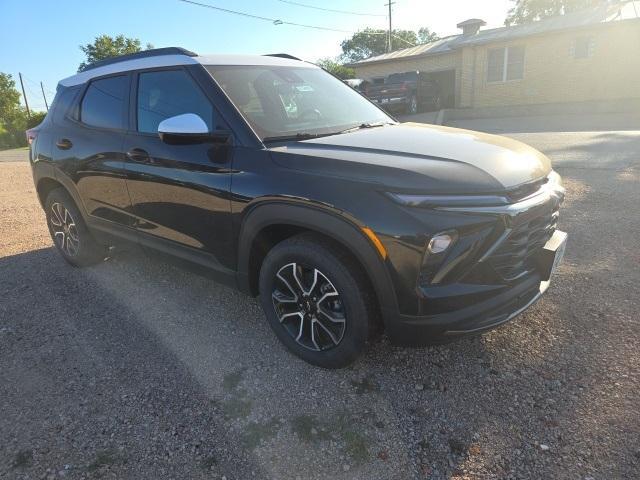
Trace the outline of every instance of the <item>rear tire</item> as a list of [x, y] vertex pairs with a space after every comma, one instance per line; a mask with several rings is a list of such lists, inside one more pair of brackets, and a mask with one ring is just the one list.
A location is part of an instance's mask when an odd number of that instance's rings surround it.
[[62, 188], [56, 188], [50, 192], [45, 201], [45, 212], [49, 231], [55, 246], [63, 258], [71, 265], [77, 267], [89, 266], [99, 263], [105, 259], [107, 252], [105, 247], [97, 243], [89, 231], [79, 210], [67, 191]]
[[270, 250], [263, 262], [259, 277], [260, 300], [268, 320], [277, 337], [291, 352], [311, 364], [330, 369], [345, 367], [354, 361], [363, 351], [369, 338], [375, 330], [376, 304], [367, 280], [359, 266], [343, 251], [320, 237], [309, 234], [301, 234], [282, 241]]

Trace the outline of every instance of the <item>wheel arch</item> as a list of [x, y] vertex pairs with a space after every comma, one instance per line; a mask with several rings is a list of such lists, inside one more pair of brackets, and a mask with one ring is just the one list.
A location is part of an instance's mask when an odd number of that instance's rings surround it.
[[51, 173], [37, 175], [36, 190], [39, 200], [43, 208], [45, 207], [46, 198], [51, 191], [56, 188], [60, 188], [64, 189], [74, 202], [84, 219], [87, 220], [87, 213], [85, 209], [84, 204], [81, 198], [74, 182], [66, 176], [56, 171], [54, 174], [53, 170]]
[[58, 181], [54, 178], [48, 177], [43, 177], [38, 180], [36, 187], [36, 191], [41, 205], [44, 209], [46, 200], [50, 192], [57, 188], [66, 188]]
[[241, 290], [254, 296], [258, 294], [257, 279], [261, 263], [269, 249], [277, 243], [297, 233], [312, 232], [327, 237], [342, 247], [356, 260], [368, 277], [379, 304], [381, 313], [388, 311], [397, 311], [395, 291], [393, 287], [389, 273], [381, 256], [361, 229], [365, 225], [361, 225], [356, 220], [326, 207], [283, 201], [268, 201], [254, 207], [245, 216], [240, 229], [238, 257], [238, 286]]

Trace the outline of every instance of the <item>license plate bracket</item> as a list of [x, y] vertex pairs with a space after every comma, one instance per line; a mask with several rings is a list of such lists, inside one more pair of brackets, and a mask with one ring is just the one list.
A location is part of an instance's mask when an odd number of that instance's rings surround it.
[[552, 274], [556, 271], [564, 256], [568, 236], [566, 232], [556, 230], [552, 236], [536, 257], [538, 270], [543, 281], [547, 281], [551, 278]]

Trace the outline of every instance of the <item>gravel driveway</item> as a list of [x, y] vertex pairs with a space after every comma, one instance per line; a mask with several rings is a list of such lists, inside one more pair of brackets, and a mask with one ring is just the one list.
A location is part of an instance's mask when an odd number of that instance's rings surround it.
[[383, 337], [352, 367], [338, 372], [316, 369], [289, 355], [272, 335], [256, 301], [210, 281], [132, 252], [122, 253], [100, 266], [81, 270], [68, 267], [52, 248], [26, 162], [0, 162], [0, 478], [273, 479], [414, 479], [539, 478], [600, 479], [638, 478], [640, 470], [640, 316], [640, 160], [640, 132], [552, 133], [513, 134], [550, 155], [566, 182], [568, 194], [560, 226], [570, 234], [567, 255], [549, 292], [539, 303], [512, 322], [488, 334], [444, 346], [420, 349], [393, 348]]

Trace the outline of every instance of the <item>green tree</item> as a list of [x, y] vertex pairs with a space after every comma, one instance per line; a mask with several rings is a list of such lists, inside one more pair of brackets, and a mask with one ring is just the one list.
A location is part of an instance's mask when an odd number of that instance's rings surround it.
[[[86, 56], [86, 60], [80, 64], [78, 71], [81, 71], [90, 64], [98, 61], [123, 55], [138, 52], [142, 50], [140, 39], [134, 38], [130, 38], [120, 35], [113, 37], [106, 35], [101, 35], [95, 38], [93, 42], [79, 47]], [[148, 43], [145, 48], [150, 50], [154, 46]]]
[[[345, 62], [353, 62], [365, 59], [370, 57], [387, 53], [388, 49], [388, 31], [384, 29], [365, 28], [365, 29], [355, 33], [351, 38], [345, 40], [340, 44], [343, 52], [341, 56]], [[409, 30], [392, 30], [392, 51], [407, 48], [421, 44], [429, 43], [438, 39], [438, 35], [432, 32], [428, 28], [424, 27], [417, 32]]]
[[423, 27], [418, 30], [418, 44], [425, 44], [433, 42], [439, 40], [439, 36], [435, 32], [431, 32], [429, 28]]
[[512, 0], [515, 4], [508, 12], [507, 18], [505, 20], [505, 25], [530, 23], [536, 21], [552, 16], [562, 15], [587, 8], [593, 7], [607, 3], [607, 0]]
[[18, 111], [20, 107], [20, 94], [16, 87], [15, 82], [10, 74], [0, 73], [0, 123], [4, 123]]
[[27, 119], [26, 112], [22, 107], [20, 103], [20, 94], [16, 88], [15, 82], [10, 74], [0, 73], [0, 148], [13, 148], [26, 144], [26, 140], [24, 132], [27, 127]]
[[322, 58], [317, 60], [316, 64], [339, 78], [344, 80], [345, 79], [355, 78], [355, 70], [346, 66], [335, 59], [331, 58]]
[[[342, 52], [342, 58], [348, 62], [353, 62], [381, 54], [386, 53], [388, 40], [387, 31], [383, 29], [377, 29], [367, 28], [357, 32], [350, 38], [345, 40], [341, 43]], [[415, 32], [408, 30], [392, 30], [392, 51], [413, 46], [419, 42]]]

